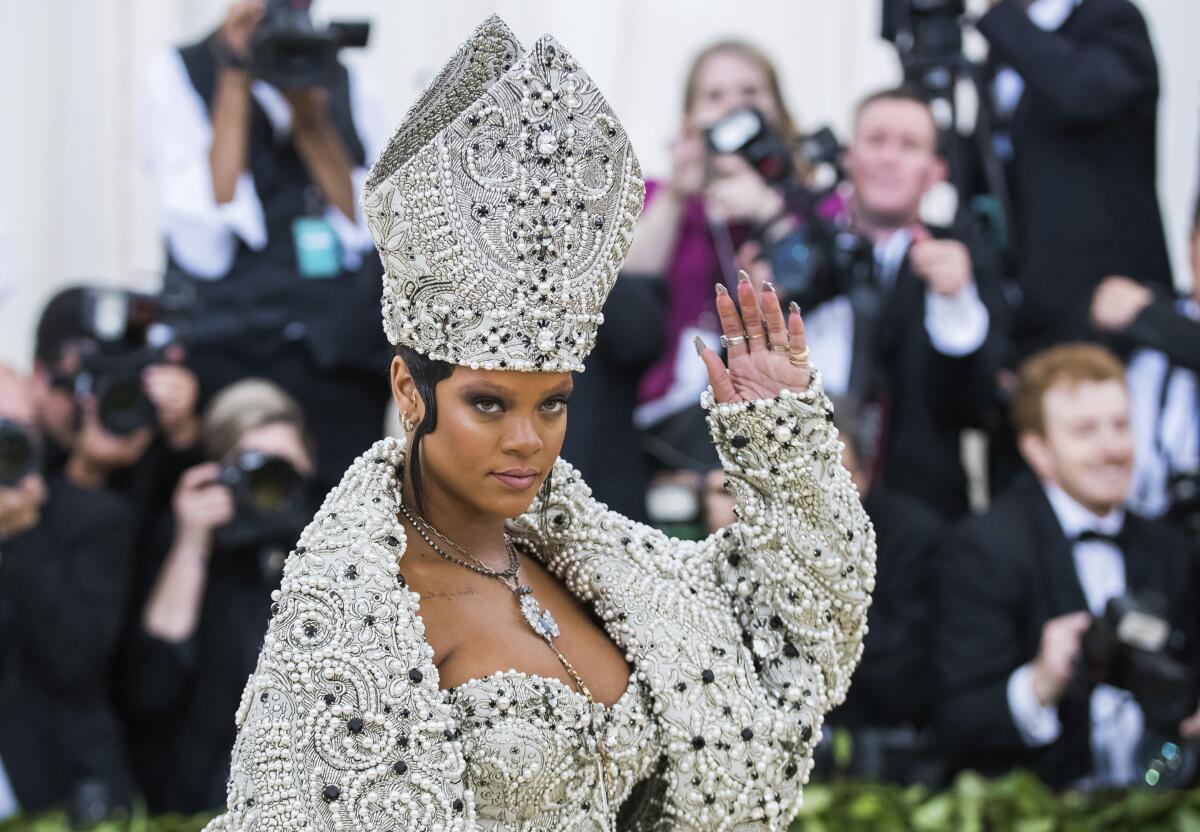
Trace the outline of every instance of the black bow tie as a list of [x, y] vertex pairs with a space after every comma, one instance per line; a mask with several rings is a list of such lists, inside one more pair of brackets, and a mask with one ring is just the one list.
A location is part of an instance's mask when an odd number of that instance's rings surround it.
[[1118, 548], [1121, 548], [1120, 533], [1112, 534], [1093, 529], [1088, 529], [1078, 534], [1072, 539], [1072, 543], [1094, 542], [1102, 542], [1110, 544]]

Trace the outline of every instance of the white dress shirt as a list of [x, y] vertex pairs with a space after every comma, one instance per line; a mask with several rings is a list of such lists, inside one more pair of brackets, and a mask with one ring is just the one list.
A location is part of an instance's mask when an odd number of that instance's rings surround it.
[[[245, 170], [238, 179], [233, 200], [219, 205], [214, 195], [209, 155], [213, 139], [212, 126], [205, 104], [191, 83], [180, 52], [172, 48], [156, 56], [148, 65], [140, 98], [140, 135], [142, 150], [160, 208], [163, 231], [172, 256], [188, 273], [210, 281], [225, 277], [232, 265], [240, 240], [256, 251], [268, 244], [264, 212], [250, 172]], [[347, 61], [352, 119], [366, 154], [366, 165], [352, 171], [357, 216], [350, 218], [331, 205], [324, 214], [340, 241], [344, 268], [353, 270], [360, 266], [362, 254], [372, 247], [372, 238], [356, 202], [371, 164], [381, 151], [389, 133], [377, 89]], [[291, 131], [291, 109], [280, 91], [259, 79], [251, 83], [251, 94], [270, 120], [277, 142], [286, 139]]]
[[[1140, 349], [1132, 355], [1127, 372], [1131, 403], [1131, 420], [1136, 446], [1133, 486], [1128, 504], [1135, 511], [1148, 517], [1161, 517], [1169, 508], [1166, 480], [1170, 473], [1200, 471], [1200, 385], [1195, 372], [1182, 367], [1171, 367], [1167, 356], [1158, 350]], [[1200, 305], [1189, 298], [1178, 303], [1180, 313], [1200, 322]]]
[[[1135, 777], [1134, 752], [1144, 730], [1144, 715], [1129, 692], [1109, 685], [1098, 685], [1090, 694], [1090, 742], [1093, 760], [1092, 772], [1075, 786], [1091, 789], [1128, 785]], [[1107, 541], [1089, 540], [1071, 545], [1076, 572], [1092, 615], [1101, 616], [1108, 601], [1126, 593], [1125, 563], [1121, 550]], [[1017, 669], [1010, 675], [1007, 686], [1007, 700], [1014, 722], [1024, 742], [1031, 747], [1041, 747], [1055, 742], [1061, 734], [1061, 726], [1055, 705], [1042, 706], [1033, 691], [1032, 661]], [[1070, 541], [1088, 529], [1110, 535], [1118, 534], [1124, 522], [1124, 509], [1115, 509], [1102, 517], [1095, 515], [1056, 486], [1047, 484], [1044, 490], [1065, 535]]]
[[[850, 299], [843, 295], [804, 312], [806, 341], [811, 351], [814, 365], [821, 369], [825, 391], [832, 395], [844, 395], [848, 390], [853, 354], [855, 319]], [[953, 296], [942, 296], [926, 288], [924, 325], [934, 348], [944, 355], [958, 357], [970, 354], [982, 345], [988, 334], [989, 316], [973, 280]], [[912, 231], [903, 227], [875, 244], [874, 251], [881, 286], [891, 289], [913, 241]]]

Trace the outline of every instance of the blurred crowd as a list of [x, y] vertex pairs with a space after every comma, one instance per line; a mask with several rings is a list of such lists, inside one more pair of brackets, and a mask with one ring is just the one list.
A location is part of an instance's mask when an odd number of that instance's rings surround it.
[[[715, 287], [767, 282], [802, 310], [813, 363], [834, 403], [846, 461], [877, 531], [878, 573], [864, 655], [847, 700], [831, 716], [814, 777], [856, 776], [939, 786], [964, 767], [994, 774], [1027, 767], [1055, 788], [1176, 788], [1195, 784], [1200, 747], [1200, 385], [1200, 201], [1193, 221], [1191, 295], [1177, 295], [1155, 188], [1158, 70], [1144, 20], [1131, 0], [997, 0], [974, 24], [990, 45], [987, 65], [969, 64], [948, 32], [961, 34], [957, 4], [885, 2], [885, 28], [896, 41], [905, 81], [851, 103], [848, 135], [812, 130], [786, 106], [782, 79], [768, 56], [747, 40], [721, 40], [698, 51], [685, 77], [667, 172], [647, 182], [646, 207], [585, 372], [577, 378], [564, 454], [609, 507], [683, 535], [710, 534], [737, 520], [698, 402], [707, 378], [690, 345], [697, 335], [716, 346]], [[66, 805], [81, 823], [144, 800], [153, 812], [196, 813], [222, 806], [241, 691], [257, 657], [287, 552], [340, 473], [385, 430], [390, 350], [379, 325], [381, 267], [357, 201], [369, 166], [388, 138], [376, 87], [329, 48], [364, 36], [351, 25], [315, 29], [301, 4], [239, 0], [209, 37], [163, 53], [148, 68], [142, 95], [141, 144], [158, 199], [167, 263], [161, 291], [151, 296], [83, 283], [55, 294], [40, 314], [31, 369], [0, 368], [0, 816]], [[973, 132], [961, 131], [953, 98], [961, 80], [976, 85], [981, 107]], [[283, 56], [300, 35], [323, 48]]]

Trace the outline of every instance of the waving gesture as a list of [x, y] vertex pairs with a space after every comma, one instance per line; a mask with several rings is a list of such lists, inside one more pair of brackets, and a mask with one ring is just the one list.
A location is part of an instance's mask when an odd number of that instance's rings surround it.
[[721, 341], [727, 350], [728, 368], [717, 353], [697, 338], [696, 347], [707, 368], [710, 382], [717, 401], [729, 403], [774, 398], [785, 388], [797, 392], [807, 389], [811, 376], [803, 323], [798, 306], [794, 302], [786, 319], [774, 287], [766, 282], [757, 292], [744, 270], [739, 275], [737, 304], [724, 287], [718, 283], [716, 304], [723, 331]]

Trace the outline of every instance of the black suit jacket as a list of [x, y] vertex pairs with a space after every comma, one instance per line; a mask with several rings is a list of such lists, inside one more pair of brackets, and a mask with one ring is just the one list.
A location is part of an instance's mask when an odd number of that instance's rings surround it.
[[1014, 336], [1026, 354], [1055, 342], [1095, 337], [1088, 322], [1088, 307], [1094, 287], [1108, 274], [1122, 274], [1170, 290], [1170, 268], [1156, 192], [1156, 110], [1159, 86], [1155, 57], [1144, 20], [1130, 0], [1084, 0], [1057, 32], [1044, 32], [1030, 21], [1017, 0], [1002, 0], [979, 21], [978, 28], [990, 41], [993, 61], [1012, 66], [1025, 79], [1025, 90], [1012, 122], [1014, 157], [1010, 172], [1024, 300]]
[[864, 653], [844, 703], [828, 715], [829, 724], [853, 727], [892, 727], [902, 725], [922, 726], [927, 721], [933, 688], [931, 636], [931, 567], [944, 524], [938, 516], [916, 501], [876, 485], [862, 500], [875, 529], [877, 540], [877, 573], [868, 620], [869, 631], [864, 643]]
[[14, 614], [7, 670], [17, 675], [2, 687], [7, 693], [0, 705], [0, 754], [23, 810], [31, 812], [69, 800], [80, 781], [97, 780], [105, 785], [111, 802], [128, 805], [131, 789], [122, 733], [109, 693], [109, 676], [124, 612], [130, 553], [130, 510], [121, 498], [112, 493], [77, 489], [61, 478], [52, 478], [39, 526], [4, 544], [0, 566], [0, 594]]
[[[985, 514], [971, 519], [947, 539], [936, 568], [937, 629], [935, 656], [939, 690], [937, 701], [939, 733], [956, 766], [973, 768], [988, 774], [1000, 774], [1018, 766], [1030, 769], [1052, 787], [1065, 787], [1091, 771], [1089, 701], [1083, 692], [1066, 697], [1058, 708], [1063, 733], [1055, 743], [1034, 750], [1023, 744], [1007, 704], [1007, 682], [1012, 672], [1037, 656], [1044, 624], [1052, 618], [1088, 608], [1070, 547], [1042, 487], [1031, 477], [1023, 477]], [[1196, 653], [1190, 558], [1186, 541], [1167, 525], [1127, 514], [1122, 537], [1128, 591], [1154, 590], [1167, 600], [1169, 621], [1185, 636], [1186, 646], [1179, 656], [1194, 667]]]
[[875, 387], [886, 403], [881, 474], [883, 483], [891, 490], [914, 497], [947, 519], [958, 519], [968, 510], [966, 475], [961, 462], [960, 435], [962, 428], [982, 425], [998, 403], [995, 378], [1003, 356], [1003, 339], [1007, 322], [999, 295], [998, 267], [979, 248], [972, 248], [972, 261], [977, 289], [989, 315], [988, 335], [979, 349], [960, 358], [945, 355], [935, 350], [925, 324], [926, 283], [914, 273], [906, 256], [885, 301], [875, 344], [877, 382]]

